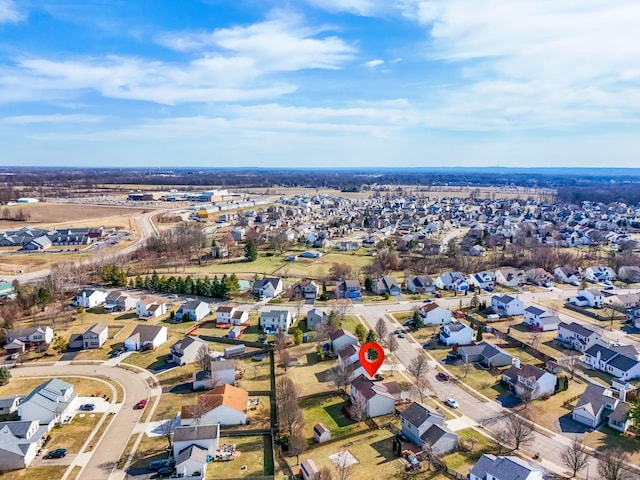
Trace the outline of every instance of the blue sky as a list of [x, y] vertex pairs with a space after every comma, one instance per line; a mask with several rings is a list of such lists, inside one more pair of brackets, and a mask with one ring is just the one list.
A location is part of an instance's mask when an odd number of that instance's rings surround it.
[[640, 3], [636, 0], [393, 0], [0, 0], [0, 165], [137, 166], [272, 166], [276, 167], [475, 166], [539, 166], [634, 167], [640, 164]]

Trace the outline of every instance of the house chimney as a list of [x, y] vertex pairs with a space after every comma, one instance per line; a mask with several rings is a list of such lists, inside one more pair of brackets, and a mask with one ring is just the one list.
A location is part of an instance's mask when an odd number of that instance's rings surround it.
[[516, 368], [520, 369], [520, 359], [517, 357], [515, 357], [513, 363], [513, 364]]
[[626, 400], [626, 389], [623, 385], [623, 387], [619, 389], [619, 400], [623, 402], [627, 401]]

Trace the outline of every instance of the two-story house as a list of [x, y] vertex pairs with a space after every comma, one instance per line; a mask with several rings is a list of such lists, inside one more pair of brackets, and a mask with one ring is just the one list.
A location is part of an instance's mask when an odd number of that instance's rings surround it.
[[38, 452], [44, 443], [46, 436], [47, 428], [39, 425], [39, 422], [35, 420], [25, 420], [23, 421], [14, 421], [0, 422], [0, 471], [10, 471], [23, 469], [28, 467], [35, 458]]
[[524, 311], [524, 323], [529, 326], [532, 330], [541, 331], [554, 331], [558, 329], [559, 324], [561, 321], [559, 317], [545, 310], [535, 306], [529, 306]]
[[292, 289], [292, 297], [295, 299], [314, 300], [319, 297], [320, 289], [318, 285], [314, 280], [308, 279], [303, 279], [295, 285]]
[[279, 329], [286, 333], [292, 325], [293, 321], [293, 318], [291, 314], [288, 310], [271, 310], [269, 311], [264, 311], [260, 313], [259, 321], [259, 325], [264, 332], [274, 333]]
[[199, 337], [193, 336], [186, 336], [179, 340], [171, 346], [172, 362], [178, 366], [185, 365], [198, 361], [201, 357], [203, 355], [209, 356], [209, 350], [208, 343]]
[[607, 346], [598, 342], [588, 348], [584, 352], [583, 361], [588, 367], [608, 373], [620, 380], [628, 381], [640, 377], [640, 363], [638, 360], [638, 353], [634, 347], [630, 345], [625, 346], [621, 345], [615, 345]]
[[54, 333], [53, 329], [47, 326], [48, 327], [32, 327], [20, 329], [12, 329], [7, 331], [7, 342], [13, 342], [17, 340], [28, 346], [37, 346], [50, 343], [53, 341]]
[[600, 340], [600, 335], [594, 331], [576, 322], [569, 323], [561, 322], [558, 327], [558, 331], [556, 339], [570, 348], [583, 352]]
[[457, 447], [458, 441], [458, 435], [449, 431], [445, 425], [445, 419], [444, 414], [431, 410], [419, 402], [414, 402], [400, 414], [401, 427], [401, 431], [404, 436], [418, 446], [419, 448], [437, 455], [442, 455], [452, 451]]
[[55, 424], [64, 423], [71, 420], [78, 406], [79, 401], [77, 393], [74, 392], [73, 385], [58, 379], [53, 378], [34, 388], [23, 400], [18, 407], [18, 414], [21, 420], [26, 421], [36, 420], [40, 425], [45, 425], [50, 430]]
[[491, 301], [491, 309], [501, 317], [507, 316], [522, 315], [524, 314], [524, 307], [522, 302], [520, 299], [512, 297], [508, 295], [493, 295]]
[[283, 290], [283, 281], [279, 278], [264, 278], [259, 280], [255, 280], [252, 286], [252, 292], [254, 296], [261, 298], [273, 298], [280, 294]]
[[599, 290], [591, 288], [592, 289], [584, 289], [578, 290], [577, 296], [569, 298], [569, 303], [579, 306], [597, 308], [601, 308], [604, 303], [604, 297], [603, 293]]
[[468, 345], [473, 342], [474, 330], [468, 326], [458, 322], [453, 322], [441, 327], [439, 336], [442, 343], [446, 345]]
[[468, 280], [463, 273], [459, 272], [445, 272], [436, 278], [434, 282], [435, 287], [443, 290], [464, 291], [469, 290], [469, 285]]
[[307, 328], [312, 331], [317, 329], [318, 325], [329, 325], [330, 318], [328, 314], [317, 308], [313, 308], [308, 311], [307, 316]]
[[136, 303], [136, 316], [141, 319], [156, 318], [166, 313], [167, 309], [166, 304], [162, 299], [152, 296], [142, 296]]
[[526, 283], [526, 276], [524, 271], [522, 270], [509, 267], [503, 268], [495, 271], [496, 283], [507, 287], [516, 288], [521, 286]]
[[359, 280], [343, 280], [337, 282], [335, 290], [337, 298], [357, 299], [361, 298], [361, 286]]
[[401, 290], [395, 279], [392, 277], [384, 277], [376, 279], [372, 283], [372, 292], [378, 295], [388, 294], [392, 296], [398, 296], [401, 294]]
[[348, 345], [359, 345], [358, 339], [356, 335], [344, 329], [340, 328], [329, 333], [329, 340], [331, 344], [331, 350], [336, 353], [340, 351]]
[[470, 286], [477, 288], [483, 289], [487, 289], [494, 288], [496, 283], [496, 278], [494, 272], [487, 271], [483, 271], [472, 274], [469, 278], [469, 282]]
[[108, 328], [106, 324], [100, 323], [96, 323], [89, 327], [86, 331], [82, 333], [82, 343], [84, 349], [94, 349], [101, 348], [106, 342], [108, 338]]
[[502, 379], [507, 385], [517, 396], [522, 397], [527, 396], [531, 401], [541, 397], [550, 396], [554, 394], [557, 380], [557, 376], [536, 366], [527, 364], [521, 365], [519, 360], [516, 359], [513, 366], [504, 372]]
[[612, 281], [616, 279], [616, 275], [615, 271], [611, 268], [607, 266], [590, 266], [585, 269], [583, 273], [583, 277], [587, 280], [592, 282], [597, 283], [608, 281]]
[[188, 300], [175, 312], [175, 319], [178, 321], [199, 321], [203, 319], [211, 313], [208, 303], [197, 300]]
[[199, 425], [181, 426], [175, 428], [173, 438], [173, 458], [175, 463], [176, 475], [187, 477], [197, 474], [197, 477], [205, 478], [208, 464], [210, 458], [215, 458], [215, 453], [219, 445], [220, 431], [220, 425], [216, 424], [197, 424]]
[[393, 395], [385, 385], [379, 382], [375, 382], [364, 376], [360, 376], [351, 382], [350, 395], [351, 402], [363, 411], [366, 417], [374, 417], [395, 413], [395, 399]]
[[435, 291], [435, 286], [433, 280], [429, 275], [425, 275], [413, 276], [409, 275], [411, 276], [407, 276], [406, 287], [408, 291], [415, 294], [432, 293]]
[[557, 267], [554, 271], [554, 275], [555, 279], [564, 283], [569, 284], [576, 286], [579, 286], [582, 280], [582, 276], [578, 269], [570, 267]]
[[100, 289], [83, 289], [75, 298], [73, 304], [79, 306], [89, 309], [89, 308], [93, 308], [104, 303], [106, 299], [107, 295], [106, 290]]
[[443, 325], [450, 324], [452, 320], [451, 311], [439, 306], [437, 303], [433, 302], [424, 305], [418, 310], [421, 323], [426, 326]]

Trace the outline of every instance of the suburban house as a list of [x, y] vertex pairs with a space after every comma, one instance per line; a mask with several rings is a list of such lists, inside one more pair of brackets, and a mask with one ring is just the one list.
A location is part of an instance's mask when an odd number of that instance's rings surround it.
[[211, 425], [207, 424], [200, 424], [192, 426], [180, 426], [175, 428], [173, 439], [173, 455], [175, 463], [176, 474], [185, 477], [195, 476], [201, 478], [205, 477], [209, 458], [213, 458], [217, 449], [219, 444], [220, 426], [216, 424]]
[[106, 342], [108, 338], [108, 328], [106, 324], [100, 323], [96, 323], [88, 328], [85, 332], [82, 333], [82, 349], [94, 349], [101, 348]]
[[349, 344], [337, 352], [338, 363], [341, 367], [345, 368], [359, 360], [360, 345]]
[[435, 290], [435, 286], [432, 278], [428, 275], [422, 275], [418, 276], [408, 276], [406, 282], [406, 287], [408, 291], [415, 294], [422, 293], [433, 293]]
[[451, 311], [440, 306], [436, 303], [428, 303], [418, 310], [420, 319], [423, 325], [428, 326], [451, 324]]
[[344, 280], [342, 281], [338, 281], [336, 285], [336, 296], [339, 298], [357, 299], [361, 297], [361, 286], [359, 280]]
[[484, 341], [476, 345], [471, 345], [463, 346], [458, 349], [458, 353], [464, 363], [475, 363], [477, 362], [487, 367], [501, 367], [513, 364], [513, 357], [502, 349], [502, 348], [492, 345], [485, 341]]
[[522, 315], [524, 314], [524, 307], [522, 301], [508, 295], [500, 295], [502, 296], [493, 295], [491, 301], [491, 309], [501, 317], [507, 316]]
[[526, 271], [527, 281], [533, 285], [547, 287], [551, 286], [554, 282], [554, 276], [548, 272], [541, 268], [534, 268]]
[[627, 417], [627, 411], [629, 404], [613, 396], [614, 392], [610, 389], [593, 383], [589, 383], [583, 394], [579, 398], [571, 414], [573, 420], [593, 428], [606, 421], [608, 426], [622, 432], [626, 431], [632, 423], [631, 419]]
[[193, 336], [186, 336], [179, 340], [171, 346], [172, 359], [173, 363], [180, 366], [196, 362], [200, 358], [203, 353], [209, 356], [209, 350], [207, 342], [199, 337]]
[[568, 302], [578, 306], [597, 308], [601, 308], [604, 303], [604, 296], [600, 290], [594, 289], [583, 289], [578, 291], [578, 296], [569, 298]]
[[592, 369], [596, 369], [610, 374], [620, 380], [628, 381], [640, 377], [640, 363], [638, 360], [638, 353], [633, 346], [606, 346], [600, 343], [596, 343], [584, 351], [583, 362]]
[[351, 382], [350, 395], [351, 403], [359, 408], [361, 408], [366, 417], [374, 417], [394, 413], [396, 400], [385, 385], [379, 382], [375, 382], [363, 376], [360, 376]]
[[348, 345], [359, 345], [358, 339], [356, 335], [344, 329], [340, 328], [329, 333], [329, 339], [331, 343], [331, 347], [332, 351], [336, 353], [340, 351]]
[[331, 433], [329, 429], [322, 423], [317, 423], [313, 428], [313, 435], [315, 442], [320, 443], [326, 442], [331, 439]]
[[388, 294], [392, 296], [398, 296], [401, 294], [401, 290], [395, 279], [392, 277], [385, 277], [376, 279], [372, 283], [372, 291], [374, 294], [381, 295]]
[[496, 281], [495, 272], [484, 271], [483, 272], [473, 273], [469, 278], [469, 282], [470, 286], [482, 289], [486, 289], [495, 287]]
[[592, 282], [597, 283], [608, 281], [612, 281], [616, 279], [616, 275], [615, 271], [611, 268], [606, 266], [592, 266], [585, 269], [583, 273], [583, 277], [587, 280]]
[[420, 448], [438, 455], [445, 454], [452, 451], [457, 447], [458, 441], [458, 435], [449, 431], [446, 427], [444, 414], [437, 412], [431, 410], [422, 404], [414, 401], [411, 405], [400, 414], [401, 426], [401, 432], [406, 438], [414, 443]]
[[266, 278], [259, 280], [255, 280], [252, 286], [252, 294], [260, 298], [271, 298], [275, 297], [283, 291], [283, 281], [279, 278]]
[[48, 429], [44, 426], [40, 426], [38, 421], [34, 420], [26, 420], [22, 421], [14, 421], [0, 422], [0, 471], [9, 471], [22, 469], [28, 467], [33, 460], [44, 443]]
[[75, 298], [73, 304], [79, 306], [89, 309], [95, 307], [104, 303], [106, 299], [107, 295], [106, 290], [100, 289], [83, 289]]
[[[7, 342], [11, 343], [17, 340], [27, 346], [38, 346], [44, 344], [48, 344], [52, 342], [54, 335], [54, 330], [47, 326], [45, 327], [34, 327], [19, 329], [12, 329], [7, 331]], [[4, 349], [7, 349], [6, 345]]]
[[17, 396], [7, 397], [0, 397], [0, 415], [9, 415], [17, 411], [18, 406], [24, 397], [21, 395]]
[[181, 426], [218, 424], [222, 426], [229, 425], [244, 425], [246, 422], [246, 418], [248, 406], [248, 394], [246, 391], [229, 384], [224, 384], [215, 387], [211, 390], [197, 397], [195, 405], [183, 405], [181, 409], [180, 420]]
[[443, 290], [464, 291], [468, 290], [469, 286], [467, 278], [460, 272], [445, 272], [436, 278], [434, 282], [435, 287]]
[[516, 360], [513, 366], [504, 372], [502, 379], [515, 394], [520, 397], [527, 396], [532, 400], [546, 396], [550, 396], [554, 394], [557, 380], [556, 376], [536, 366], [527, 364], [521, 365], [519, 360]]
[[611, 295], [606, 298], [606, 303], [611, 306], [621, 311], [625, 311], [630, 310], [640, 305], [640, 294], [636, 293], [631, 293], [627, 294], [623, 294]]
[[526, 283], [526, 276], [524, 271], [514, 268], [508, 267], [497, 270], [495, 274], [496, 276], [496, 282], [497, 284], [509, 287], [514, 288], [520, 287]]
[[307, 328], [310, 330], [315, 330], [317, 326], [323, 324], [328, 326], [330, 318], [328, 314], [317, 308], [312, 308], [314, 309], [309, 310], [307, 314]]
[[582, 280], [582, 276], [578, 270], [574, 268], [566, 267], [557, 267], [554, 271], [554, 275], [555, 279], [564, 283], [570, 284], [578, 287]]
[[216, 311], [216, 323], [219, 324], [244, 325], [248, 320], [249, 318], [249, 313], [246, 311], [242, 311], [237, 309], [237, 305], [233, 303], [230, 303], [225, 305], [221, 305]]
[[105, 313], [118, 312], [125, 312], [136, 308], [137, 299], [120, 291], [114, 290], [107, 295], [105, 299], [104, 311]]
[[166, 313], [167, 309], [166, 304], [162, 299], [151, 296], [144, 296], [136, 302], [136, 317], [143, 319], [156, 318]]
[[359, 359], [352, 363], [347, 365], [345, 369], [349, 382], [351, 382], [358, 378], [362, 376], [362, 377], [371, 378], [369, 374], [364, 368], [361, 363]]
[[154, 349], [166, 342], [168, 338], [168, 331], [166, 326], [146, 325], [137, 325], [130, 336], [124, 342], [124, 348], [128, 351], [138, 351], [144, 349]]
[[618, 279], [625, 282], [630, 283], [636, 283], [640, 282], [640, 267], [636, 266], [620, 266], [618, 273]]
[[199, 321], [201, 320], [211, 313], [208, 303], [197, 300], [188, 300], [175, 312], [175, 319], [178, 321]]
[[211, 359], [211, 364], [209, 371], [204, 370], [193, 373], [192, 388], [194, 391], [206, 389], [210, 389], [216, 386], [226, 384], [235, 385], [235, 360], [231, 359]]
[[308, 279], [303, 279], [295, 285], [292, 289], [292, 295], [294, 299], [315, 300], [319, 296], [320, 290], [318, 284], [314, 280]]
[[78, 395], [73, 389], [73, 385], [58, 379], [53, 378], [34, 388], [22, 401], [18, 407], [18, 415], [22, 421], [28, 421], [35, 420], [41, 425], [46, 425], [49, 430], [57, 423], [63, 423], [69, 421], [75, 413], [78, 406]]
[[524, 323], [534, 330], [541, 331], [553, 331], [558, 329], [559, 324], [561, 321], [559, 317], [549, 312], [534, 306], [529, 306], [524, 311]]
[[292, 325], [293, 321], [291, 313], [287, 310], [272, 310], [268, 311], [260, 312], [259, 325], [265, 333], [273, 333], [280, 329], [284, 332], [287, 332]]
[[558, 327], [557, 340], [573, 349], [583, 352], [600, 340], [600, 335], [594, 331], [576, 322], [569, 323], [561, 322]]
[[442, 326], [440, 330], [440, 341], [446, 345], [467, 345], [472, 344], [474, 335], [474, 330], [468, 326], [458, 322], [454, 322], [447, 325]]
[[469, 474], [469, 480], [543, 480], [543, 471], [541, 467], [533, 462], [528, 462], [515, 456], [497, 456], [490, 454], [483, 454], [472, 468]]

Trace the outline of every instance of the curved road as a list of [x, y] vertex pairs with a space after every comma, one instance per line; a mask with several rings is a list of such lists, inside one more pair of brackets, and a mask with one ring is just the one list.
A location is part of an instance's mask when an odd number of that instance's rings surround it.
[[[96, 480], [107, 480], [114, 469], [123, 452], [130, 438], [134, 436], [134, 430], [145, 411], [133, 409], [138, 400], [149, 398], [150, 389], [146, 379], [141, 375], [125, 369], [111, 366], [99, 365], [30, 365], [18, 367], [12, 370], [12, 377], [71, 376], [103, 376], [115, 381], [123, 387], [124, 393], [124, 398], [121, 403], [115, 405], [109, 410], [116, 412], [103, 435], [91, 453], [86, 453], [91, 456], [78, 477]], [[150, 403], [147, 408], [152, 408]]]

